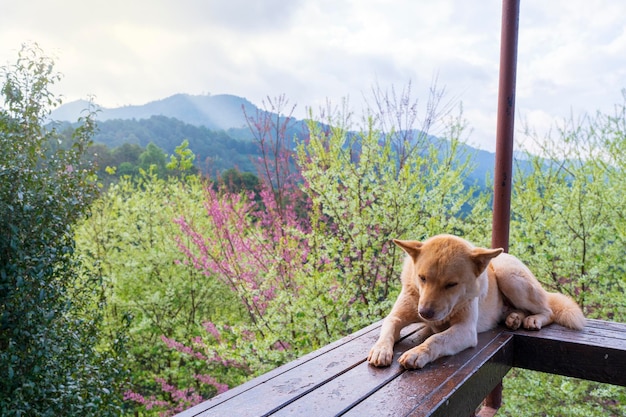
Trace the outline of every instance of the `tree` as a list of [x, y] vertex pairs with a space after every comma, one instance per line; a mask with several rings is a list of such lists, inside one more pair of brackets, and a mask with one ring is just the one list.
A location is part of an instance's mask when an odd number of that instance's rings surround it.
[[532, 162], [532, 169], [528, 172], [519, 171], [513, 188], [512, 209], [512, 250], [528, 262], [545, 286], [570, 295], [575, 298], [589, 316], [598, 318], [624, 320], [626, 316], [622, 295], [626, 291], [625, 270], [620, 264], [626, 245], [626, 222], [622, 199], [626, 184], [623, 153], [626, 145], [626, 95], [623, 104], [616, 106], [615, 115], [599, 113], [576, 120], [565, 121], [557, 130], [558, 138], [535, 139], [541, 152], [537, 155], [526, 154], [526, 158]]
[[252, 192], [257, 196], [260, 190], [259, 186], [260, 186], [259, 178], [254, 174], [247, 172], [242, 172], [234, 168], [231, 168], [224, 171], [220, 176], [220, 180], [214, 183], [216, 186], [223, 185], [229, 193], [238, 193], [242, 191], [248, 192]]
[[164, 175], [166, 167], [167, 156], [163, 150], [153, 143], [151, 141], [146, 147], [146, 148], [139, 156], [140, 167], [147, 172], [154, 169], [156, 173], [162, 176]]
[[[175, 340], [188, 344], [204, 333], [204, 322], [221, 320], [236, 322], [241, 320], [240, 308], [226, 287], [213, 276], [205, 276], [185, 260], [177, 247], [178, 227], [173, 220], [183, 214], [201, 228], [207, 228], [202, 218], [205, 183], [197, 176], [159, 178], [155, 173], [143, 173], [131, 178], [126, 176], [113, 185], [92, 205], [90, 217], [79, 223], [76, 229], [77, 250], [85, 268], [100, 280], [107, 303], [104, 313], [107, 333], [103, 334], [106, 339], [127, 329], [126, 349], [128, 353], [125, 364], [131, 372], [126, 392], [141, 392], [147, 397], [156, 396], [154, 401], [165, 401], [171, 394], [161, 392], [160, 377], [166, 385], [195, 385], [194, 376], [207, 373], [207, 365], [196, 358], [182, 358], [168, 347], [169, 340]], [[175, 167], [186, 169], [190, 160], [175, 162]], [[211, 390], [197, 390], [207, 396]]]
[[129, 143], [125, 143], [120, 146], [116, 147], [112, 149], [112, 159], [113, 157], [112, 166], [114, 167], [119, 165], [125, 162], [133, 164], [136, 164], [143, 151], [140, 145]]
[[[335, 306], [329, 303], [325, 309], [345, 308], [341, 313], [344, 330], [353, 331], [387, 314], [398, 288], [397, 277], [400, 257], [390, 239], [398, 238], [420, 239], [443, 232], [465, 235], [470, 229], [470, 221], [461, 219], [462, 209], [472, 197], [472, 190], [467, 190], [464, 184], [470, 160], [459, 151], [460, 135], [463, 130], [462, 119], [451, 120], [443, 140], [430, 137], [427, 130], [438, 118], [436, 105], [429, 105], [423, 120], [429, 121], [416, 130], [417, 103], [406, 88], [398, 99], [390, 99], [388, 93], [376, 90], [376, 102], [381, 104], [364, 117], [362, 125], [355, 129], [351, 114], [345, 106], [338, 110], [327, 111], [325, 123], [309, 122], [309, 139], [298, 146], [298, 160], [305, 182], [304, 188], [312, 201], [311, 213], [312, 220], [309, 261], [317, 263], [319, 275], [316, 280], [338, 288], [334, 296], [342, 299]], [[436, 93], [430, 103], [438, 102]], [[393, 114], [398, 119], [386, 117]]]
[[181, 177], [187, 175], [192, 175], [197, 173], [197, 169], [194, 165], [195, 155], [189, 148], [189, 142], [185, 139], [180, 145], [176, 147], [173, 155], [170, 155], [170, 160], [166, 165], [168, 172], [176, 176]]
[[[611, 114], [599, 113], [565, 121], [556, 127], [556, 134], [542, 139], [532, 135], [539, 154], [526, 154], [525, 159], [531, 162], [530, 169], [518, 169], [514, 181], [512, 201], [511, 252], [525, 261], [546, 288], [568, 294], [577, 300], [588, 317], [621, 321], [626, 320], [626, 271], [623, 260], [626, 246], [626, 218], [622, 199], [626, 190], [626, 166], [624, 156], [626, 148], [626, 96]], [[514, 369], [505, 381], [504, 406], [499, 413], [514, 416], [528, 416], [546, 413], [552, 415], [585, 416], [623, 415], [626, 410], [626, 390], [621, 387]]]
[[86, 213], [97, 191], [92, 176], [92, 167], [81, 159], [94, 129], [93, 118], [88, 114], [75, 132], [72, 147], [48, 152], [51, 141], [56, 139], [57, 132], [43, 128], [50, 107], [59, 103], [48, 88], [61, 77], [53, 71], [53, 60], [45, 56], [36, 45], [24, 45], [20, 51], [15, 65], [2, 68], [3, 82], [2, 89], [3, 105], [0, 109], [0, 250], [0, 414], [4, 416], [35, 415], [119, 415], [121, 401], [118, 377], [124, 376], [119, 372], [114, 341], [105, 345], [99, 343], [100, 319], [99, 314], [98, 281], [83, 273], [75, 258], [72, 225]]
[[[252, 330], [256, 333], [259, 347], [264, 344], [266, 349], [260, 349], [259, 357], [266, 353], [268, 346], [281, 345], [288, 337], [292, 346], [299, 347], [297, 339], [306, 339], [302, 346], [308, 349], [312, 344], [318, 346], [320, 338], [309, 329], [305, 333], [299, 327], [295, 316], [304, 314], [304, 307], [297, 303], [300, 288], [304, 286], [302, 279], [308, 275], [308, 268], [305, 264], [307, 249], [306, 234], [308, 230], [308, 219], [300, 217], [297, 208], [306, 198], [298, 188], [298, 176], [285, 134], [292, 119], [282, 114], [287, 104], [283, 96], [273, 100], [267, 100], [272, 111], [259, 111], [253, 116], [245, 115], [252, 133], [263, 157], [257, 161], [260, 184], [254, 186], [256, 192], [233, 192], [233, 184], [227, 181], [222, 182], [221, 188], [207, 190], [205, 206], [211, 228], [200, 228], [184, 216], [176, 220], [190, 245], [181, 241], [180, 247], [196, 267], [206, 274], [218, 277], [235, 293], [247, 312]], [[243, 176], [235, 179], [235, 172], [228, 172], [228, 179], [243, 180]]]

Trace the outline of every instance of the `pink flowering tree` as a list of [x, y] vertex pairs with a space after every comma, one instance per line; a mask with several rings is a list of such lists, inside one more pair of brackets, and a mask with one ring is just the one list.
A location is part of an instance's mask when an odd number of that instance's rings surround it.
[[[161, 340], [166, 346], [175, 351], [188, 360], [198, 360], [205, 363], [206, 372], [193, 374], [195, 385], [182, 388], [176, 386], [163, 377], [156, 378], [156, 382], [160, 387], [161, 391], [160, 395], [152, 395], [146, 396], [130, 390], [124, 394], [124, 399], [139, 405], [150, 414], [156, 413], [160, 416], [171, 416], [195, 405], [215, 395], [220, 394], [228, 390], [230, 384], [236, 385], [244, 381], [250, 371], [246, 364], [239, 359], [227, 358], [227, 354], [236, 350], [239, 336], [231, 327], [223, 325], [219, 327], [210, 322], [204, 322], [206, 333], [205, 337], [195, 337], [188, 346], [173, 339], [162, 336]], [[229, 384], [219, 381], [229, 380]]]
[[[311, 284], [312, 266], [307, 263], [310, 226], [305, 211], [307, 199], [299, 187], [299, 178], [288, 137], [293, 121], [290, 115], [283, 115], [287, 101], [281, 96], [275, 100], [268, 100], [269, 108], [254, 115], [246, 115], [252, 133], [261, 150], [262, 157], [257, 162], [260, 184], [254, 192], [234, 192], [225, 184], [210, 184], [206, 187], [204, 205], [206, 216], [199, 225], [191, 218], [180, 216], [174, 219], [181, 233], [177, 241], [183, 258], [180, 262], [222, 282], [234, 293], [247, 318], [243, 323], [206, 323], [204, 336], [185, 344], [162, 336], [161, 341], [187, 359], [204, 361], [211, 372], [193, 376], [197, 382], [209, 387], [209, 396], [226, 390], [225, 380], [242, 382], [238, 376], [255, 374], [272, 368], [327, 341], [327, 336], [316, 337], [304, 322], [314, 320], [315, 312], [307, 307], [309, 291], [303, 290]], [[163, 393], [158, 397], [147, 397], [128, 391], [126, 398], [142, 405], [145, 409], [160, 410], [164, 415], [189, 406], [208, 397], [191, 388], [178, 389], [164, 380], [159, 380]]]
[[183, 234], [191, 244], [187, 244], [180, 240], [179, 247], [186, 256], [186, 261], [207, 275], [215, 276], [226, 284], [237, 296], [248, 315], [250, 327], [260, 339], [271, 345], [278, 343], [282, 348], [286, 348], [283, 332], [290, 328], [289, 339], [297, 336], [297, 331], [294, 327], [295, 301], [303, 284], [302, 279], [308, 272], [307, 264], [309, 223], [307, 217], [299, 215], [299, 208], [306, 206], [307, 202], [298, 185], [299, 178], [289, 146], [287, 134], [292, 123], [291, 110], [285, 117], [284, 112], [287, 103], [283, 96], [273, 100], [268, 99], [265, 110], [259, 110], [255, 116], [246, 115], [250, 129], [261, 151], [262, 157], [257, 162], [260, 184], [258, 194], [233, 193], [225, 187], [207, 188], [205, 207], [211, 230], [198, 230], [193, 223], [182, 217], [175, 220]]

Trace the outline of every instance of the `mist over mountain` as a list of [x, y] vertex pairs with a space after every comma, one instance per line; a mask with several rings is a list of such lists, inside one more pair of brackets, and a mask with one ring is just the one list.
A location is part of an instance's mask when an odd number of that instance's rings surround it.
[[[244, 98], [231, 95], [199, 95], [177, 94], [166, 98], [141, 105], [131, 105], [114, 108], [107, 108], [96, 105], [97, 114], [96, 119], [101, 122], [115, 119], [130, 120], [134, 119], [138, 120], [147, 119], [153, 116], [163, 116], [177, 119], [185, 123], [196, 126], [202, 126], [212, 130], [226, 130], [230, 128], [243, 128], [247, 126], [244, 111], [251, 116], [255, 115], [257, 107]], [[50, 118], [59, 121], [76, 121], [89, 106], [89, 102], [84, 100], [78, 100], [63, 105], [53, 111]]]

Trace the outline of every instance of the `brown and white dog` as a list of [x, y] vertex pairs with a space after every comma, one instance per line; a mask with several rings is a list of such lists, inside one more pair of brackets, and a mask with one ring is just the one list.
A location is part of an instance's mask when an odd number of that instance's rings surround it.
[[452, 355], [477, 344], [477, 334], [495, 327], [502, 321], [511, 329], [523, 328], [537, 330], [554, 322], [579, 331], [585, 326], [585, 318], [580, 308], [571, 298], [559, 293], [551, 293], [544, 290], [533, 274], [521, 261], [499, 249], [488, 249], [475, 247], [464, 239], [450, 235], [437, 235], [423, 242], [394, 240], [395, 244], [407, 253], [401, 276], [402, 286], [401, 292], [390, 313], [384, 320], [379, 338], [369, 352], [368, 361], [375, 366], [387, 366], [391, 364], [394, 344], [398, 339], [402, 328], [412, 323], [423, 322], [426, 326], [421, 336], [425, 339], [421, 344], [407, 351], [398, 359], [405, 368], [420, 368], [443, 356]]

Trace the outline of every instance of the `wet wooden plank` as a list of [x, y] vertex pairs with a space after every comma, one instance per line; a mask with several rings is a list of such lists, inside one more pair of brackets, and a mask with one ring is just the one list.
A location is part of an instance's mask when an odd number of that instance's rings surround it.
[[626, 386], [626, 324], [595, 321], [590, 321], [589, 325], [580, 332], [572, 331], [557, 325], [552, 325], [538, 332], [522, 331], [515, 332], [515, 339], [514, 366], [527, 369], [579, 378], [593, 381]]
[[511, 334], [500, 329], [479, 334], [479, 343], [475, 348], [471, 348], [452, 356], [440, 359], [419, 370], [406, 371], [398, 377], [355, 404], [351, 404], [337, 415], [360, 417], [377, 416], [405, 416], [409, 415], [422, 416], [438, 416], [471, 415], [484, 398], [508, 371], [511, 367], [513, 348], [511, 344], [513, 338]]
[[592, 329], [596, 328], [601, 329], [603, 333], [609, 332], [613, 332], [617, 333], [615, 337], [620, 337], [620, 333], [622, 338], [626, 338], [626, 334], [623, 333], [626, 327], [626, 323], [624, 323], [609, 321], [593, 319], [587, 319], [587, 324], [584, 330]]
[[[381, 321], [359, 331], [265, 374], [183, 412], [178, 417], [235, 416], [257, 416], [268, 415], [323, 385], [352, 368], [364, 362], [371, 346], [378, 338]], [[420, 326], [415, 325], [408, 328], [403, 332], [403, 337], [410, 335]]]
[[502, 333], [496, 338], [481, 352], [461, 367], [454, 377], [447, 381], [441, 392], [433, 392], [428, 399], [412, 410], [409, 416], [423, 416], [427, 415], [435, 417], [466, 416], [472, 416], [483, 400], [502, 380], [512, 367], [513, 355], [512, 334]]
[[383, 387], [406, 371], [397, 361], [401, 354], [405, 351], [416, 345], [419, 336], [414, 334], [397, 343], [394, 347], [394, 359], [391, 366], [380, 368], [369, 365], [365, 359], [371, 345], [361, 352], [364, 360], [357, 366], [329, 381], [312, 392], [279, 410], [271, 416], [327, 416], [336, 415], [346, 408], [346, 404], [356, 402]]
[[206, 416], [211, 414], [208, 411], [230, 401], [235, 397], [244, 396], [250, 397], [256, 391], [257, 387], [262, 387], [270, 381], [278, 377], [286, 375], [291, 371], [308, 362], [325, 355], [330, 352], [359, 338], [369, 334], [377, 334], [382, 322], [377, 322], [320, 349], [310, 353], [242, 384], [191, 408], [181, 413], [177, 414], [177, 417], [187, 417]]
[[[521, 329], [515, 332], [516, 334], [539, 339], [549, 339], [580, 343], [592, 346], [609, 346], [619, 349], [626, 341], [626, 325], [619, 323], [613, 323], [596, 320], [589, 320], [587, 325], [582, 331], [573, 331], [557, 324], [553, 324], [539, 331], [533, 331]], [[610, 324], [608, 327], [602, 324]]]

